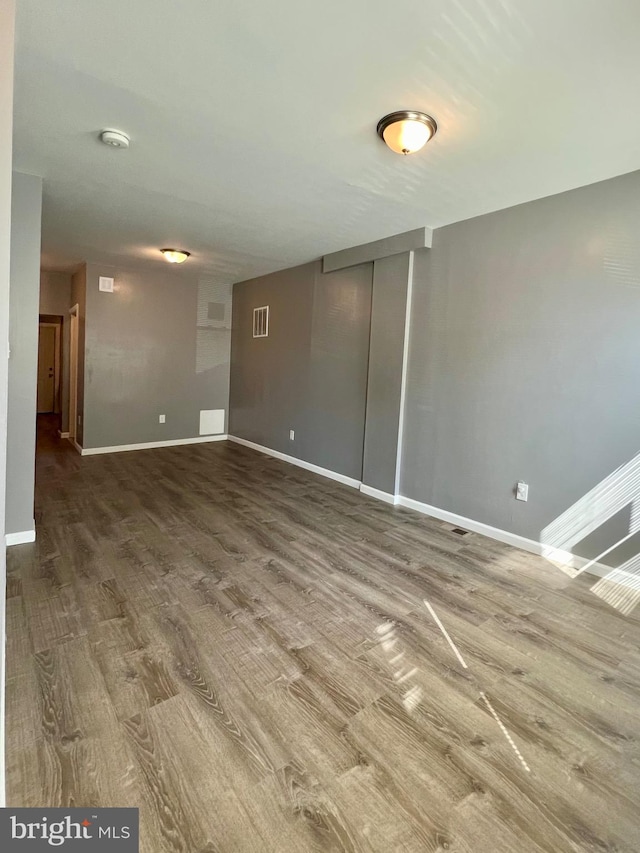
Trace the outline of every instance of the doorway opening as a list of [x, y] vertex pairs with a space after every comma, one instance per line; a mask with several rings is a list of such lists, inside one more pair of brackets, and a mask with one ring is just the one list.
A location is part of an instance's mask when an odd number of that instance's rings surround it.
[[37, 414], [60, 415], [62, 410], [62, 341], [63, 317], [55, 315], [40, 315], [39, 320], [37, 389]]

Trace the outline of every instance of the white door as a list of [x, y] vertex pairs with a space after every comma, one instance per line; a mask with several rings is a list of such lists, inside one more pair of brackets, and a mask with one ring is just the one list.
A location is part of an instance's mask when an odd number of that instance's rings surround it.
[[55, 370], [56, 348], [56, 330], [54, 325], [39, 325], [39, 332], [37, 395], [37, 413], [44, 413], [53, 412], [55, 403]]

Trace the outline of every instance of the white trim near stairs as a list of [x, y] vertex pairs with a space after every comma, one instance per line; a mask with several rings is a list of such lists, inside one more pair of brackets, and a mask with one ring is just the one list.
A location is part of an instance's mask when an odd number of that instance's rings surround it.
[[297, 458], [233, 435], [229, 435], [228, 440], [294, 465], [349, 486], [353, 488], [359, 489], [361, 485], [361, 481]]
[[82, 456], [87, 456], [130, 451], [195, 444], [227, 440], [227, 434], [214, 435], [154, 442], [147, 442], [134, 444], [114, 446], [107, 446], [91, 448], [83, 448], [74, 441], [73, 443]]
[[34, 542], [36, 540], [35, 521], [33, 522], [33, 528], [28, 530], [5, 534], [5, 543], [7, 547]]

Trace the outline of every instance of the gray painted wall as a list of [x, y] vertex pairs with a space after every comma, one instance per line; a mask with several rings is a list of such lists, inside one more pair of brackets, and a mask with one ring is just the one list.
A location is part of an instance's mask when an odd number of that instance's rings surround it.
[[[357, 479], [361, 478], [370, 315], [372, 266], [368, 264], [323, 275], [320, 261], [236, 284], [233, 293], [233, 327], [231, 368], [230, 433], [265, 446]], [[270, 333], [268, 338], [252, 338], [252, 308], [270, 306]], [[295, 441], [289, 441], [289, 429], [295, 429]]]
[[62, 332], [62, 351], [60, 401], [61, 411], [61, 428], [64, 433], [68, 430], [69, 390], [69, 310], [71, 306], [71, 275], [66, 273], [45, 271], [41, 271], [40, 282], [39, 315], [55, 315], [63, 317]]
[[[161, 269], [157, 272], [136, 272], [88, 263], [86, 269], [86, 330], [84, 376], [84, 416], [83, 447], [91, 448], [198, 437], [200, 409], [228, 409], [231, 311], [231, 286], [217, 284], [189, 273], [188, 269]], [[97, 288], [100, 275], [115, 277], [115, 293], [103, 293]], [[166, 424], [158, 423], [159, 414], [166, 414]]]
[[[434, 233], [432, 249], [416, 252], [401, 494], [538, 541], [542, 529], [612, 471], [640, 451], [640, 171], [625, 176], [442, 228]], [[519, 478], [530, 484], [529, 502], [516, 502], [512, 491]]]
[[370, 348], [367, 395], [363, 474], [362, 480], [367, 485], [390, 494], [395, 494], [398, 451], [398, 441], [408, 285], [410, 269], [410, 254], [406, 253], [374, 261]]
[[[543, 529], [618, 467], [640, 452], [640, 171], [625, 176], [439, 229], [433, 234], [433, 247], [415, 252], [400, 494], [537, 541]], [[335, 360], [330, 343], [335, 298], [318, 296], [319, 267], [312, 264], [236, 285], [234, 292], [234, 329], [232, 353], [231, 433], [357, 478], [355, 413], [350, 424], [351, 453], [339, 456], [339, 437], [322, 443], [327, 436], [341, 432], [327, 393], [340, 381], [339, 399], [354, 393], [360, 406], [362, 383], [368, 381], [363, 482], [387, 492], [394, 492], [408, 254], [375, 261], [368, 379], [359, 345], [350, 352], [338, 331]], [[629, 527], [628, 507], [573, 549], [590, 558], [620, 538]], [[272, 305], [272, 339], [251, 340], [251, 308], [263, 304]], [[344, 335], [366, 336], [366, 296], [362, 289], [357, 322]], [[608, 559], [614, 565], [638, 551], [640, 535]], [[519, 478], [530, 484], [529, 501], [517, 502], [513, 491]], [[352, 358], [354, 371], [348, 379], [341, 372]], [[296, 428], [296, 443], [288, 442], [288, 428]]]
[[[305, 419], [315, 277], [319, 265], [311, 263], [233, 285], [233, 327], [231, 356], [230, 433], [279, 451], [301, 458], [300, 446]], [[269, 337], [252, 338], [253, 308], [266, 305], [270, 308]], [[289, 442], [289, 429], [296, 430], [297, 441]]]
[[12, 197], [10, 292], [10, 321], [9, 342], [10, 346], [8, 398], [7, 467], [6, 481], [7, 485], [6, 528], [8, 534], [34, 530], [34, 488], [38, 333], [42, 188], [42, 178], [14, 172]]
[[[7, 442], [8, 343], [10, 297], [10, 249], [12, 158], [13, 86], [14, 30], [14, 15], [15, 9], [13, 0], [0, 3], [0, 114], [0, 538], [0, 601], [4, 602], [6, 595], [6, 550], [3, 546], [5, 537], [6, 458]], [[5, 742], [4, 732], [5, 710], [5, 650], [6, 646], [5, 609], [3, 605], [0, 609], [0, 808], [5, 806]]]
[[314, 292], [309, 370], [307, 382], [306, 425], [299, 437], [301, 455], [305, 460], [356, 479], [361, 479], [366, 403], [366, 382], [368, 366], [372, 283], [372, 263], [324, 274], [317, 270]]

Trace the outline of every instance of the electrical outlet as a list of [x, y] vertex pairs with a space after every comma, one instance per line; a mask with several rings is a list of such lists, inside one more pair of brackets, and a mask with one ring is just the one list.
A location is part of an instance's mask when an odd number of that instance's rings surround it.
[[289, 439], [292, 441], [296, 440], [295, 439], [295, 432], [292, 428], [289, 432]]
[[528, 484], [522, 481], [518, 481], [516, 488], [516, 499], [522, 501], [528, 501]]
[[159, 417], [159, 423], [163, 424], [166, 422], [166, 418], [165, 414], [160, 414]]

